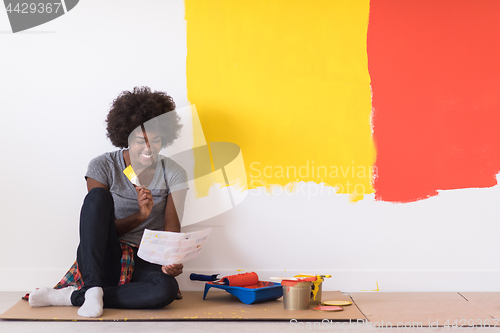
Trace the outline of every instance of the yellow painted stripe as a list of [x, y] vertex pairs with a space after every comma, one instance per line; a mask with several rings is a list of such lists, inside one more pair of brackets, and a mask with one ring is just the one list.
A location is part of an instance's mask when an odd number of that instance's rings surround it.
[[242, 149], [250, 188], [274, 184], [283, 186], [299, 181], [311, 181], [337, 187], [341, 193], [361, 193], [352, 197], [353, 202], [362, 197], [362, 193], [372, 193], [371, 179], [375, 153], [370, 127], [371, 105], [370, 80], [367, 67], [366, 36], [368, 24], [369, 0], [343, 1], [326, 0], [322, 1], [259, 0], [249, 1], [216, 0], [212, 1], [186, 0], [187, 40], [187, 88], [189, 101], [196, 105], [207, 141], [224, 141], [237, 143]]

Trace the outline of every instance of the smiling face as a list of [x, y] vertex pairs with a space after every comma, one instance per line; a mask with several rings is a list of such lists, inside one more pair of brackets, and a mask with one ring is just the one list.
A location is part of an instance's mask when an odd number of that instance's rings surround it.
[[137, 173], [155, 163], [158, 155], [162, 147], [162, 140], [159, 133], [152, 131], [145, 131], [143, 127], [138, 127], [129, 137], [129, 148], [130, 160], [133, 168]]

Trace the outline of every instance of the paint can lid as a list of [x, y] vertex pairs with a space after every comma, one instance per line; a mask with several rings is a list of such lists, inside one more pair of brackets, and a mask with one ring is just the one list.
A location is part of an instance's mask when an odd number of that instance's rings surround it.
[[335, 311], [342, 311], [343, 309], [342, 307], [336, 306], [331, 306], [317, 305], [317, 306], [313, 308], [313, 310], [320, 311], [332, 312]]

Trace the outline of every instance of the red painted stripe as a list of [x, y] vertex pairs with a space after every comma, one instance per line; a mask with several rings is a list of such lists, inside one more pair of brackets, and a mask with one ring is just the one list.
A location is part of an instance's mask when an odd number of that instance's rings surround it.
[[376, 164], [378, 175], [374, 182], [376, 199], [395, 202], [410, 202], [436, 195], [438, 189], [454, 189], [476, 187], [489, 187], [497, 184], [495, 176], [500, 169], [500, 0], [468, 1], [460, 0], [371, 0], [367, 41], [369, 70], [372, 82], [374, 139], [377, 151]]

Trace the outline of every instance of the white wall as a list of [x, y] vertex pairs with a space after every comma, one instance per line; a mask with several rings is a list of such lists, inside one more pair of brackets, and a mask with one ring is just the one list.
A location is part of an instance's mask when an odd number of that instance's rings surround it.
[[[187, 105], [185, 68], [186, 40], [183, 1], [107, 1], [85, 0], [69, 13], [53, 21], [22, 33], [11, 34], [6, 13], [0, 10], [0, 107], [2, 119], [0, 173], [2, 177], [0, 232], [0, 291], [27, 291], [40, 286], [53, 286], [73, 263], [78, 242], [78, 221], [80, 206], [86, 191], [84, 176], [89, 159], [113, 148], [105, 136], [105, 117], [111, 101], [120, 91], [142, 85], [169, 92], [179, 107]], [[436, 197], [410, 204], [396, 204], [374, 201], [372, 195], [357, 203], [349, 203], [346, 195], [321, 195], [322, 185], [301, 183], [301, 189], [292, 195], [283, 193], [277, 187], [274, 196], [259, 190], [252, 190], [245, 201], [235, 209], [202, 223], [214, 226], [211, 237], [200, 257], [186, 264], [185, 273], [179, 278], [182, 288], [201, 290], [204, 283], [187, 281], [190, 272], [232, 274], [238, 269], [257, 272], [262, 279], [277, 275], [289, 275], [301, 272], [332, 274], [333, 278], [325, 282], [324, 289], [348, 291], [373, 290], [378, 285], [381, 291], [500, 291], [500, 244], [497, 240], [500, 218], [499, 207], [500, 187], [445, 191]]]

